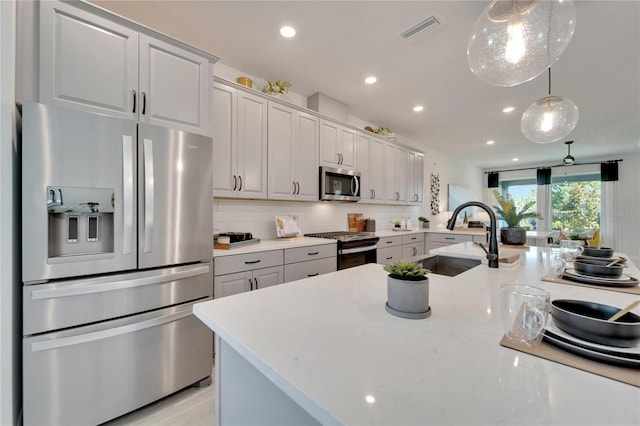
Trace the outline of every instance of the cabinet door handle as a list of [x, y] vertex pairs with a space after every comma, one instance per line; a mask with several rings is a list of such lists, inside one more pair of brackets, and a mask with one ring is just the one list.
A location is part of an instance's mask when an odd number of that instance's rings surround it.
[[399, 192], [396, 192], [396, 200], [398, 200], [399, 202], [400, 196]]
[[236, 191], [237, 185], [237, 179], [236, 175], [233, 175], [234, 186], [233, 187], [233, 191]]
[[307, 274], [308, 277], [318, 276], [320, 274], [317, 272], [312, 274]]
[[296, 193], [296, 182], [294, 181], [292, 181], [293, 188], [292, 193], [292, 195], [295, 195]]
[[262, 260], [260, 259], [252, 261], [246, 261], [243, 263], [248, 264], [256, 264], [260, 262]]
[[250, 288], [250, 290], [253, 290], [254, 288], [253, 283], [253, 279], [251, 278], [249, 278]]
[[135, 114], [136, 112], [136, 102], [137, 104], [136, 90], [132, 90], [133, 100], [133, 104], [132, 113]]
[[417, 248], [415, 247], [411, 248], [413, 249], [413, 256], [416, 256], [417, 254]]
[[142, 99], [143, 103], [142, 108], [142, 115], [145, 115], [146, 113], [146, 93], [144, 92], [142, 92]]
[[259, 286], [257, 277], [254, 277], [254, 285], [255, 283], [254, 288], [255, 290], [259, 289]]
[[308, 255], [311, 256], [317, 255], [320, 253], [317, 251], [315, 252], [308, 252]]
[[377, 198], [376, 197], [376, 193], [374, 189], [373, 194], [373, 199]]
[[298, 180], [296, 183], [297, 188], [296, 193], [296, 195], [299, 195], [300, 193], [300, 184]]
[[239, 182], [239, 186], [238, 191], [241, 191], [242, 189], [242, 177], [240, 176], [238, 176]]

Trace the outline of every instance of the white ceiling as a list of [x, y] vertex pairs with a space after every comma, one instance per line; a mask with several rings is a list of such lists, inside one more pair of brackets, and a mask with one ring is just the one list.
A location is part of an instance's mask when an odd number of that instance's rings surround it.
[[[511, 159], [518, 156], [520, 164], [561, 160], [566, 154], [566, 146], [562, 142], [540, 145], [528, 141], [519, 130], [521, 113], [533, 102], [548, 95], [546, 72], [530, 82], [510, 88], [495, 87], [483, 83], [471, 73], [466, 60], [466, 44], [473, 24], [490, 1], [303, 1], [283, 2], [261, 1], [94, 1], [102, 6], [220, 56], [223, 64], [269, 80], [285, 80], [292, 83], [292, 91], [307, 96], [320, 92], [350, 105], [349, 113], [364, 120], [392, 128], [395, 132], [420, 144], [464, 159], [475, 165], [486, 168], [515, 165]], [[640, 1], [583, 1], [577, 0], [577, 28], [570, 45], [552, 69], [552, 94], [567, 96], [579, 106], [580, 118], [577, 127], [566, 139], [573, 140], [572, 154], [578, 160], [640, 151]], [[446, 22], [435, 31], [412, 43], [402, 40], [400, 33], [434, 13]], [[295, 26], [298, 35], [292, 39], [283, 39], [277, 31], [284, 24]], [[367, 75], [377, 75], [378, 83], [369, 87], [363, 81]], [[425, 105], [425, 111], [415, 114], [411, 108], [417, 104]], [[511, 105], [517, 108], [506, 115], [501, 108]], [[491, 146], [484, 144], [489, 138], [497, 142]]]

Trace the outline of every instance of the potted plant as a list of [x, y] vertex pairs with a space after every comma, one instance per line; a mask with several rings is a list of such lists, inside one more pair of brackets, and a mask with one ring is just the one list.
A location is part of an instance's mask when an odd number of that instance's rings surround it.
[[493, 206], [496, 212], [498, 219], [506, 222], [507, 226], [500, 229], [500, 239], [503, 244], [518, 245], [524, 245], [526, 242], [526, 229], [519, 226], [522, 220], [536, 218], [543, 219], [537, 212], [529, 211], [536, 201], [531, 201], [524, 204], [524, 206], [518, 211], [516, 204], [511, 195], [507, 193], [503, 196], [494, 188], [493, 193], [499, 205], [500, 206]]
[[268, 81], [266, 86], [263, 90], [263, 92], [272, 95], [283, 94], [287, 93], [290, 86], [292, 85], [288, 82], [278, 80], [274, 82]]
[[418, 217], [418, 221], [422, 224], [422, 228], [426, 229], [429, 228], [429, 224], [430, 220], [423, 216], [419, 216], [421, 217]]
[[427, 318], [431, 313], [429, 305], [429, 283], [427, 275], [429, 271], [418, 264], [410, 262], [397, 261], [384, 266], [384, 270], [389, 273], [387, 280], [387, 293], [388, 297], [386, 307], [387, 311], [392, 314], [401, 317], [414, 319]]

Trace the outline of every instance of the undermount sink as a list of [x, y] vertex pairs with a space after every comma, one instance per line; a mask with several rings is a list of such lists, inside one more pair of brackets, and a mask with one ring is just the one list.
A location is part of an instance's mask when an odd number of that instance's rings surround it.
[[424, 268], [428, 269], [431, 273], [453, 277], [458, 275], [481, 264], [480, 260], [462, 258], [437, 255], [424, 259], [420, 262]]

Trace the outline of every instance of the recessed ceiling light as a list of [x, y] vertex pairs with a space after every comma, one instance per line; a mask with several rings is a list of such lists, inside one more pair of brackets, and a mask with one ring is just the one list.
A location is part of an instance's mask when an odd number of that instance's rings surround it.
[[424, 110], [424, 107], [420, 105], [416, 105], [418, 106], [413, 107], [413, 111], [416, 112], [420, 112]]
[[290, 26], [284, 26], [280, 29], [280, 33], [283, 37], [290, 38], [295, 36], [296, 32], [294, 28]]
[[365, 79], [365, 83], [369, 84], [373, 84], [376, 83], [377, 79], [376, 77], [371, 76], [366, 78]]
[[516, 157], [515, 157], [511, 159], [513, 160], [512, 161], [516, 162], [520, 160]]
[[508, 107], [503, 108], [502, 112], [507, 113], [511, 112], [515, 110], [515, 107], [510, 106]]
[[487, 145], [491, 145], [495, 143], [495, 141], [493, 140], [490, 140], [486, 141], [486, 143]]

